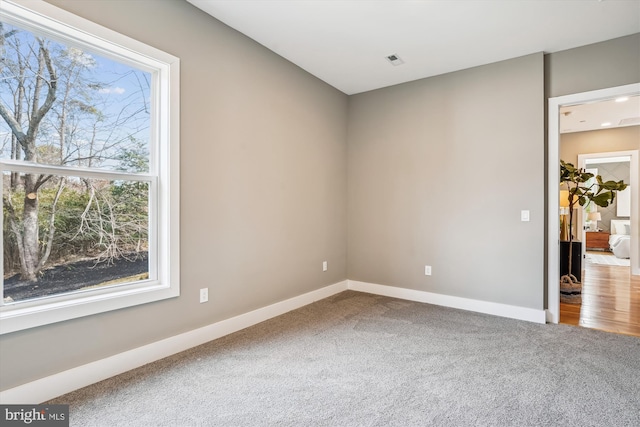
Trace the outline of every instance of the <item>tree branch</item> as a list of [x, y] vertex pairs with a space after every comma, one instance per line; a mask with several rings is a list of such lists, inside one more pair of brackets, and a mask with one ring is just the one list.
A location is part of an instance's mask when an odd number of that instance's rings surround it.
[[24, 144], [26, 140], [26, 136], [22, 130], [21, 126], [15, 118], [10, 113], [5, 106], [1, 99], [0, 101], [0, 115], [10, 127], [14, 135], [18, 140], [21, 145], [25, 145]]
[[61, 178], [55, 197], [51, 206], [51, 211], [49, 219], [49, 230], [46, 243], [45, 244], [44, 251], [38, 264], [38, 272], [42, 269], [47, 261], [50, 255], [55, 234], [55, 220], [57, 204], [64, 189], [65, 180]]

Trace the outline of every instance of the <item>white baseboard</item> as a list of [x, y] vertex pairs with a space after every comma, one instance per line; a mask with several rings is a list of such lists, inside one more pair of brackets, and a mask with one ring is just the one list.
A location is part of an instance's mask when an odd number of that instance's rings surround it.
[[493, 315], [538, 323], [546, 323], [545, 312], [543, 309], [534, 309], [510, 305], [439, 294], [416, 290], [349, 280], [348, 281], [348, 289], [357, 291], [414, 301]]
[[10, 389], [0, 392], [0, 404], [23, 404], [47, 401], [56, 397], [169, 356], [224, 336], [312, 303], [343, 291], [347, 290], [347, 280], [341, 282], [225, 320], [153, 343], [103, 359], [74, 368]]
[[194, 347], [235, 332], [349, 289], [357, 291], [403, 299], [528, 321], [545, 324], [545, 311], [421, 291], [349, 280], [341, 282], [225, 320], [84, 365], [0, 392], [0, 404], [21, 404], [47, 401], [56, 397]]

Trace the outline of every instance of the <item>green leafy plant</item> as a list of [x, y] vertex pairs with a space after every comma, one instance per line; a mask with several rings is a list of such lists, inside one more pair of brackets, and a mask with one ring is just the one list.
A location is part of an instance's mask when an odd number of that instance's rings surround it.
[[560, 182], [568, 191], [569, 219], [569, 231], [568, 274], [561, 276], [561, 293], [568, 295], [581, 293], [581, 284], [572, 273], [573, 211], [578, 205], [582, 207], [590, 203], [594, 204], [601, 207], [606, 207], [614, 202], [617, 191], [623, 190], [628, 186], [622, 180], [618, 181], [603, 181], [600, 175], [595, 176], [596, 182], [592, 182], [593, 174], [585, 171], [585, 169], [577, 168], [572, 163], [567, 163], [561, 160], [560, 175]]

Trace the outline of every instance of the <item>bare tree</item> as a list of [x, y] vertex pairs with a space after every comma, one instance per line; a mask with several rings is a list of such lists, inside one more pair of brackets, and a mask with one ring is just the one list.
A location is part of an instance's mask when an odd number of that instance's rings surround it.
[[[148, 81], [142, 73], [138, 79], [140, 91], [129, 96], [131, 100], [113, 106], [108, 95], [110, 82], [91, 80], [91, 71], [96, 65], [95, 57], [75, 48], [68, 48], [38, 37], [19, 37], [20, 31], [12, 28], [6, 32], [0, 22], [0, 50], [11, 50], [11, 55], [5, 55], [0, 65], [0, 84], [6, 86], [11, 97], [0, 97], [0, 115], [11, 131], [11, 159], [52, 165], [98, 167], [104, 162], [111, 162], [112, 169], [122, 161], [122, 153], [130, 153], [139, 141], [133, 136], [148, 128]], [[118, 184], [102, 181], [97, 192], [94, 180], [82, 179], [72, 184], [66, 176], [11, 171], [9, 184], [3, 195], [6, 228], [5, 239], [5, 260], [8, 237], [18, 254], [22, 280], [35, 281], [51, 255], [56, 237], [57, 206], [66, 194], [75, 194], [75, 201], [85, 200], [83, 194], [87, 195], [83, 214], [77, 217], [78, 230], [72, 234], [65, 230], [66, 239], [94, 242], [94, 256], [107, 260], [122, 256], [132, 247], [141, 248], [140, 239], [146, 239], [147, 216], [142, 207], [146, 208], [147, 195], [139, 191], [126, 195], [121, 188], [136, 188], [135, 184]], [[139, 164], [135, 172], [148, 171], [148, 154], [145, 161]], [[113, 74], [115, 82], [137, 71], [131, 70], [124, 74]], [[130, 209], [137, 209], [140, 215], [131, 215]], [[43, 190], [46, 202], [41, 206]], [[84, 190], [78, 183], [84, 182]], [[127, 207], [124, 211], [118, 203]]]
[[[4, 102], [0, 99], [0, 115], [9, 126], [15, 139], [24, 154], [24, 161], [37, 162], [37, 156], [36, 143], [41, 123], [47, 113], [52, 107], [56, 98], [58, 76], [46, 43], [42, 38], [37, 38], [37, 65], [35, 83], [29, 107], [28, 125], [25, 129], [21, 122], [22, 104], [12, 112], [5, 106]], [[39, 207], [38, 190], [52, 177], [28, 173], [23, 175], [24, 195], [22, 214], [22, 227], [19, 226], [19, 220], [11, 198], [3, 194], [3, 202], [7, 212], [11, 230], [16, 240], [20, 256], [21, 268], [21, 274], [24, 280], [35, 281], [46, 260], [40, 252], [40, 244], [38, 218]], [[18, 79], [18, 98], [24, 90], [24, 73], [23, 80]], [[46, 96], [41, 92], [46, 91]], [[41, 104], [42, 96], [44, 100]]]

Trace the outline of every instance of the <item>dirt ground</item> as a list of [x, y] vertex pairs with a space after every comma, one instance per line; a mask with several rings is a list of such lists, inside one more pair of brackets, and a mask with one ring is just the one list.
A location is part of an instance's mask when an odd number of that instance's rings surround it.
[[148, 253], [140, 253], [137, 260], [132, 261], [122, 258], [116, 260], [111, 264], [104, 263], [96, 264], [95, 260], [86, 260], [53, 267], [44, 271], [42, 275], [37, 282], [20, 281], [20, 274], [4, 279], [4, 298], [10, 297], [14, 301], [19, 301], [39, 297], [58, 294], [100, 284], [109, 281], [144, 273], [148, 271]]

